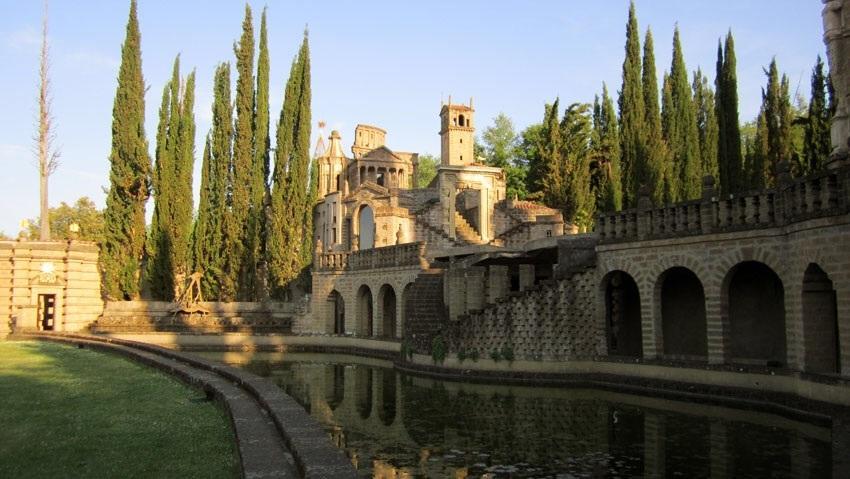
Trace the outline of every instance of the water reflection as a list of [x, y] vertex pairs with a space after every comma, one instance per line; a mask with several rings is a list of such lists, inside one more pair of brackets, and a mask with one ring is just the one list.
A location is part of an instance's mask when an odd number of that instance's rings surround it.
[[[460, 478], [681, 477], [693, 478], [830, 477], [839, 472], [832, 471], [832, 434], [829, 429], [762, 413], [594, 390], [516, 387], [444, 382], [400, 374], [383, 362], [349, 357], [311, 354], [291, 354], [275, 359], [257, 355], [242, 366], [273, 379], [326, 427], [334, 443], [346, 451], [362, 477], [389, 478]], [[239, 363], [239, 359], [218, 355], [218, 359]]]

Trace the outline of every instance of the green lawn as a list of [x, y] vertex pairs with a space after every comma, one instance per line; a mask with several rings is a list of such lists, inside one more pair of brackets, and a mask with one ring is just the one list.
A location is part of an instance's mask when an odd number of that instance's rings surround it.
[[45, 342], [0, 342], [0, 478], [43, 477], [203, 477], [238, 477], [239, 469], [234, 437], [225, 411], [214, 402], [204, 401], [204, 393], [189, 388], [169, 376], [119, 356]]

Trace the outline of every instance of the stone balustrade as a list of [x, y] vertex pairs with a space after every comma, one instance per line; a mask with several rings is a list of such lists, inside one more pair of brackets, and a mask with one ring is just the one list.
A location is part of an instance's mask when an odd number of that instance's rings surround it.
[[595, 230], [602, 242], [609, 243], [696, 235], [781, 226], [810, 219], [846, 213], [850, 204], [850, 169], [844, 168], [825, 171], [792, 181], [780, 181], [779, 187], [719, 198], [714, 195], [713, 181], [707, 181], [702, 199], [682, 202], [657, 208], [637, 208], [598, 215]]
[[425, 260], [425, 242], [416, 242], [350, 252], [330, 252], [317, 255], [316, 266], [317, 271], [347, 271], [389, 268], [403, 266], [422, 265]]

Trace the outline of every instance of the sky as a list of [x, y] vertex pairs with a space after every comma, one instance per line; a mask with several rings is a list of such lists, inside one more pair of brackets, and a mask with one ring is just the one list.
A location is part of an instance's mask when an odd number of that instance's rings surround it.
[[[267, 5], [271, 67], [271, 125], [277, 125], [287, 75], [305, 28], [309, 29], [312, 69], [313, 144], [317, 136], [316, 121], [326, 121], [326, 134], [339, 129], [345, 145], [350, 145], [356, 123], [366, 123], [386, 128], [388, 148], [439, 155], [438, 116], [441, 100], [466, 103], [473, 96], [478, 134], [500, 111], [512, 118], [517, 132], [542, 119], [544, 105], [559, 96], [562, 104], [593, 101], [605, 82], [614, 96], [620, 87], [629, 0], [471, 1], [271, 1], [251, 1], [258, 33], [260, 11]], [[53, 108], [61, 164], [50, 180], [50, 206], [88, 196], [103, 208], [108, 181], [112, 105], [130, 1], [108, 0], [51, 0], [49, 30]], [[825, 57], [820, 12], [823, 4], [816, 0], [635, 0], [640, 30], [652, 28], [659, 77], [671, 67], [673, 27], [679, 26], [687, 69], [701, 68], [713, 82], [718, 39], [731, 29], [736, 41], [741, 121], [750, 121], [758, 113], [765, 76], [763, 70], [775, 55], [779, 68], [789, 76], [792, 91], [808, 99], [811, 70], [818, 55]], [[151, 153], [154, 149], [158, 105], [175, 56], [180, 54], [184, 74], [194, 67], [197, 73], [195, 116], [197, 124], [195, 190], [197, 195], [203, 139], [210, 127], [213, 71], [219, 62], [234, 62], [233, 45], [241, 33], [244, 2], [233, 0], [138, 0], [144, 77], [149, 88], [146, 97], [146, 131]], [[21, 219], [38, 217], [38, 179], [33, 138], [36, 130], [38, 58], [43, 5], [36, 0], [0, 0], [0, 165], [0, 232], [16, 236]]]

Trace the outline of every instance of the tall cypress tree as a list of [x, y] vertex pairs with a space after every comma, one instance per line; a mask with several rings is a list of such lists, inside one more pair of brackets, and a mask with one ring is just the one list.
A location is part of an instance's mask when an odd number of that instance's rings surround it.
[[139, 31], [136, 0], [131, 0], [131, 4], [125, 39], [122, 49], [122, 58], [113, 110], [110, 186], [104, 214], [104, 240], [101, 244], [100, 266], [102, 271], [104, 295], [110, 299], [133, 299], [138, 296], [140, 266], [145, 240], [145, 204], [149, 196], [151, 164], [144, 128], [144, 101], [145, 85], [143, 81]]
[[690, 84], [683, 56], [678, 26], [674, 29], [673, 50], [673, 57], [670, 75], [671, 97], [673, 111], [669, 114], [668, 121], [667, 141], [670, 148], [672, 167], [672, 174], [677, 176], [679, 184], [675, 200], [687, 200], [697, 198], [701, 192], [701, 173], [699, 157], [699, 142]]
[[263, 260], [265, 247], [265, 199], [268, 194], [268, 178], [270, 165], [269, 120], [269, 57], [267, 36], [266, 11], [264, 8], [261, 19], [256, 94], [254, 117], [253, 159], [251, 181], [250, 217], [248, 222], [247, 241], [248, 253], [246, 257], [244, 280], [246, 284], [245, 290], [246, 298], [255, 300], [258, 296], [258, 263]]
[[620, 166], [620, 144], [617, 118], [612, 101], [606, 86], [603, 82], [603, 90], [601, 102], [596, 101], [594, 107], [594, 129], [596, 164], [598, 179], [594, 182], [597, 186], [596, 199], [597, 209], [606, 212], [622, 210], [622, 190]]
[[715, 112], [718, 128], [717, 144], [718, 164], [718, 180], [721, 192], [725, 195], [737, 192], [748, 186], [747, 176], [744, 172], [744, 166], [738, 110], [738, 102], [736, 60], [733, 37], [731, 30], [727, 34], [724, 48], [718, 43], [718, 54], [715, 84]]
[[654, 51], [654, 44], [651, 30], [647, 29], [644, 45], [642, 83], [645, 110], [644, 121], [646, 139], [645, 166], [643, 173], [640, 178], [639, 183], [647, 186], [652, 202], [657, 205], [664, 203], [665, 199], [664, 177], [665, 165], [668, 159], [667, 147], [664, 141], [658, 95], [658, 87]]
[[562, 151], [562, 133], [559, 122], [559, 98], [554, 103], [546, 108], [546, 115], [543, 122], [542, 143], [540, 149], [540, 180], [544, 203], [554, 208], [565, 208], [565, 193], [566, 187], [564, 183], [565, 174], [563, 170]]
[[307, 206], [307, 190], [311, 120], [310, 104], [311, 100], [309, 47], [306, 31], [297, 59], [293, 62], [286, 88], [284, 102], [277, 130], [277, 143], [271, 203], [270, 227], [267, 246], [270, 278], [274, 295], [279, 297], [285, 294], [287, 286], [302, 270], [302, 254], [305, 210]]
[[757, 186], [774, 186], [777, 173], [777, 166], [784, 160], [790, 160], [791, 149], [791, 127], [792, 119], [788, 78], [784, 75], [780, 77], [775, 57], [766, 71], [768, 78], [766, 87], [763, 91], [763, 104], [762, 108], [767, 136], [767, 153], [761, 174], [764, 178], [763, 182], [757, 182]]
[[224, 246], [225, 236], [224, 229], [229, 220], [229, 171], [231, 163], [233, 130], [229, 64], [223, 63], [217, 67], [214, 79], [214, 101], [212, 109], [212, 127], [206, 141], [202, 170], [199, 210], [194, 236], [194, 270], [203, 273], [201, 285], [205, 297], [209, 299], [221, 299], [221, 284], [225, 267]]
[[310, 164], [309, 183], [304, 214], [304, 231], [303, 244], [301, 249], [302, 263], [302, 267], [307, 267], [311, 264], [313, 259], [314, 243], [313, 222], [314, 208], [318, 199], [318, 171], [317, 160], [315, 157]]
[[693, 86], [694, 96], [694, 111], [695, 109], [699, 141], [700, 161], [701, 170], [703, 175], [712, 175], [714, 179], [718, 177], [718, 157], [717, 153], [718, 143], [718, 124], [715, 112], [715, 100], [714, 93], [708, 83], [708, 79], [702, 73], [700, 68], [694, 74]]
[[662, 110], [661, 114], [662, 118], [662, 127], [664, 142], [667, 148], [667, 156], [663, 165], [662, 173], [664, 185], [664, 198], [666, 202], [676, 202], [680, 200], [680, 178], [673, 162], [672, 153], [673, 147], [672, 143], [675, 111], [673, 97], [673, 89], [671, 79], [666, 71], [663, 76], [662, 85]]
[[254, 261], [248, 246], [247, 229], [250, 213], [253, 164], [254, 80], [253, 75], [254, 41], [251, 8], [246, 4], [240, 41], [233, 47], [236, 58], [237, 81], [235, 105], [236, 115], [234, 129], [233, 151], [230, 181], [231, 185], [229, 214], [225, 226], [226, 237], [225, 246], [225, 274], [221, 282], [221, 295], [224, 300], [238, 300], [245, 299], [253, 288], [253, 284], [248, 276], [249, 266]]
[[823, 168], [831, 152], [830, 126], [831, 116], [827, 102], [827, 80], [824, 71], [824, 64], [818, 55], [811, 77], [811, 95], [805, 127], [805, 136], [804, 153], [806, 173], [817, 171]]
[[195, 89], [195, 72], [191, 71], [184, 84], [180, 107], [180, 121], [177, 150], [175, 157], [175, 177], [174, 194], [175, 202], [170, 231], [172, 238], [172, 256], [173, 276], [178, 283], [177, 292], [179, 293], [183, 286], [182, 282], [192, 271], [192, 260], [191, 237], [193, 217], [193, 174], [195, 155], [195, 128], [194, 111]]
[[584, 231], [591, 229], [596, 206], [590, 186], [591, 182], [590, 174], [592, 123], [592, 119], [589, 114], [590, 105], [575, 103], [567, 108], [560, 126], [562, 142], [561, 167], [563, 195], [562, 199], [564, 214], [567, 219]]
[[625, 51], [625, 59], [623, 65], [623, 83], [620, 93], [619, 102], [621, 153], [621, 165], [623, 176], [623, 191], [624, 203], [626, 207], [631, 207], [635, 204], [638, 185], [636, 175], [636, 171], [644, 161], [645, 139], [645, 132], [643, 122], [645, 112], [641, 73], [641, 54], [639, 34], [634, 2], [630, 2]]

